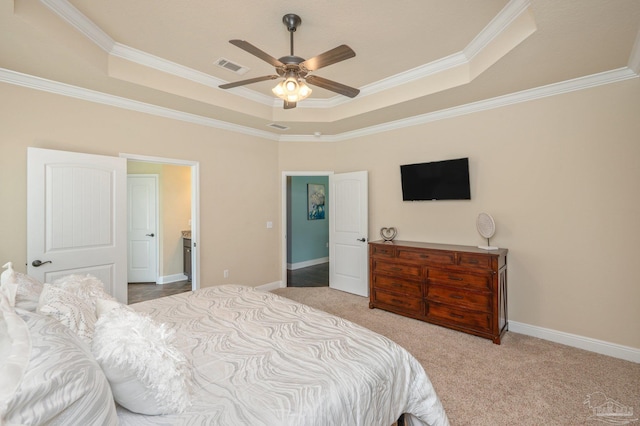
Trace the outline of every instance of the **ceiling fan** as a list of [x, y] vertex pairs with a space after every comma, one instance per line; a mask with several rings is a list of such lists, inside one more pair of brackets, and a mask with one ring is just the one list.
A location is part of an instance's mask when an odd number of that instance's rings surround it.
[[290, 55], [277, 59], [246, 41], [234, 39], [228, 42], [267, 62], [275, 67], [276, 75], [268, 75], [220, 85], [220, 89], [227, 89], [263, 81], [276, 79], [280, 77], [285, 79], [272, 89], [274, 94], [284, 100], [284, 109], [296, 108], [297, 102], [309, 96], [312, 91], [305, 83], [319, 87], [353, 98], [359, 94], [360, 90], [340, 83], [317, 76], [308, 74], [311, 72], [335, 63], [354, 57], [355, 53], [350, 47], [344, 44], [307, 60], [294, 55], [293, 42], [293, 34], [302, 21], [298, 15], [290, 13], [283, 16], [283, 22], [290, 33]]

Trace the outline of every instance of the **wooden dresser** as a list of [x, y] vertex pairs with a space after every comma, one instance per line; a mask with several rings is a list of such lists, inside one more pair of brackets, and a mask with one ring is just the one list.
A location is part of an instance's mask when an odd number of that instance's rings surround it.
[[376, 241], [369, 243], [369, 264], [370, 308], [377, 308], [490, 339], [496, 344], [500, 344], [501, 337], [508, 328], [507, 313], [507, 248], [489, 251], [470, 246], [449, 245], [403, 241]]

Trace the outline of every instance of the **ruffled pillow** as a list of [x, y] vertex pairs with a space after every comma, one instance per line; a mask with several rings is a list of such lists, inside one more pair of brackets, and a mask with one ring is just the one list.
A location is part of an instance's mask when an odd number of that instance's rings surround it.
[[173, 332], [163, 324], [158, 325], [149, 317], [136, 312], [123, 305], [106, 304], [100, 301], [97, 309], [103, 312], [97, 321], [92, 345], [92, 352], [108, 379], [116, 402], [131, 411], [142, 414], [153, 415], [179, 413], [185, 410], [190, 404], [191, 377], [189, 365], [184, 355], [172, 345]]
[[54, 318], [76, 333], [86, 343], [91, 344], [97, 319], [94, 308], [84, 299], [74, 294], [47, 283], [43, 287], [37, 310], [40, 313]]
[[55, 318], [77, 334], [82, 340], [90, 344], [92, 339], [97, 318], [96, 309], [97, 300], [115, 301], [116, 299], [104, 291], [103, 283], [97, 278], [89, 274], [85, 275], [71, 274], [56, 280], [51, 284], [44, 284], [37, 306], [38, 312]]
[[73, 294], [82, 299], [91, 306], [92, 309], [95, 310], [97, 299], [116, 300], [116, 299], [104, 291], [104, 285], [102, 281], [90, 274], [85, 275], [75, 274], [64, 276], [52, 282], [52, 284], [57, 287]]

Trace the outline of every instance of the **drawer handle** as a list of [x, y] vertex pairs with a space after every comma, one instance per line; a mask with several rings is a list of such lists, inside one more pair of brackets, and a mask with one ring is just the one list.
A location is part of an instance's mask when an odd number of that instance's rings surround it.
[[400, 283], [396, 283], [394, 282], [390, 284], [394, 287], [402, 287], [404, 286]]
[[388, 269], [391, 269], [389, 270], [396, 271], [402, 271], [402, 268], [398, 267], [392, 267]]
[[403, 302], [403, 301], [396, 299], [391, 299], [391, 301], [397, 304], [402, 304]]
[[457, 314], [451, 313], [450, 312], [450, 316], [456, 318], [463, 319], [464, 317], [465, 316]]
[[463, 281], [463, 278], [459, 277], [450, 276], [448, 277], [450, 280], [459, 281]]
[[427, 259], [425, 258], [429, 258], [429, 255], [422, 254], [421, 256], [420, 254], [420, 258]]
[[464, 296], [455, 294], [450, 294], [450, 298], [457, 299], [464, 299]]
[[476, 259], [470, 259], [469, 258], [468, 263], [473, 264], [477, 264], [480, 262]]

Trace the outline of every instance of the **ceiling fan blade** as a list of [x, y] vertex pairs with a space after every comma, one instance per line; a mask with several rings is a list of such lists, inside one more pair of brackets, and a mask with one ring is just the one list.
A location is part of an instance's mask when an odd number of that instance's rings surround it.
[[305, 78], [307, 83], [313, 85], [353, 98], [357, 96], [360, 92], [360, 90], [343, 84], [314, 75], [310, 75]]
[[259, 77], [238, 81], [220, 85], [218, 87], [222, 89], [227, 89], [254, 83], [263, 81], [276, 79], [280, 76], [274, 75], [270, 75], [266, 76]]
[[275, 67], [282, 67], [285, 65], [274, 57], [270, 55], [246, 41], [242, 40], [235, 39], [228, 41], [232, 44], [263, 60], [269, 63]]
[[309, 71], [313, 71], [356, 56], [355, 52], [347, 45], [340, 45], [340, 46], [309, 59], [299, 65]]
[[295, 102], [289, 102], [285, 100], [284, 103], [284, 109], [292, 109], [296, 107], [297, 103]]

